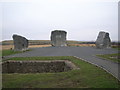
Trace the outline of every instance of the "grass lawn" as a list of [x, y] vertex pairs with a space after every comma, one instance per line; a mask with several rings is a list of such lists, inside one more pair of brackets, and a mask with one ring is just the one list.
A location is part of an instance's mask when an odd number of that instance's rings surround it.
[[110, 54], [98, 55], [96, 56], [103, 58], [107, 60], [110, 60], [114, 62], [120, 63], [120, 59], [119, 56], [120, 58], [120, 53], [115, 53], [117, 54]]
[[112, 48], [120, 50], [120, 45], [115, 45], [117, 46], [112, 46]]
[[[8, 49], [10, 50], [2, 50], [2, 56], [6, 56], [14, 54], [21, 53], [25, 51], [16, 51], [12, 50]], [[29, 51], [31, 50], [26, 50]]]
[[120, 88], [120, 82], [118, 82], [118, 80], [108, 73], [104, 71], [104, 70], [86, 62], [71, 56], [61, 56], [57, 57], [57, 56], [55, 57], [17, 57], [9, 59], [11, 60], [68, 60], [72, 62], [80, 68], [80, 69], [68, 71], [68, 72], [50, 73], [40, 73], [32, 74], [34, 73], [26, 74], [2, 74], [2, 80], [3, 88]]

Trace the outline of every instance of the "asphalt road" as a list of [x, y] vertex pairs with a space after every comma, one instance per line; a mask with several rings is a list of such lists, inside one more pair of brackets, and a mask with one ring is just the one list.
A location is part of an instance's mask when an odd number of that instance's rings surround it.
[[93, 64], [98, 66], [102, 68], [108, 72], [112, 74], [112, 75], [120, 80], [120, 72], [119, 74], [118, 69], [120, 66], [118, 63], [114, 63], [114, 62], [103, 59], [96, 57], [96, 54], [107, 54], [118, 53], [118, 50], [110, 48], [106, 49], [97, 49], [94, 47], [44, 47], [42, 48], [32, 48], [32, 50], [27, 52], [16, 54], [8, 56], [9, 57], [26, 57], [41, 56], [74, 56], [78, 58], [82, 58], [81, 59]]

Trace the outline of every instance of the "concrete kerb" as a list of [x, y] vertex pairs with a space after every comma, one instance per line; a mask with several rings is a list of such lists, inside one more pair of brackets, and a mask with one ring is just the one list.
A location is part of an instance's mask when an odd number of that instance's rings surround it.
[[72, 56], [74, 57], [84, 61], [94, 65], [101, 68], [112, 75], [113, 76], [118, 80], [120, 81], [120, 79], [113, 74], [109, 71], [101, 66], [98, 65], [94, 63], [92, 63], [84, 59], [80, 58], [76, 56]]

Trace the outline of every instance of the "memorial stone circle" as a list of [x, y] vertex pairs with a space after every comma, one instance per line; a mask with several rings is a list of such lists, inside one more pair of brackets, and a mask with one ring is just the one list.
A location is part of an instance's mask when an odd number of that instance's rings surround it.
[[28, 50], [28, 40], [26, 38], [19, 35], [14, 34], [13, 36], [14, 46], [14, 51], [24, 51]]
[[51, 34], [51, 45], [54, 46], [67, 46], [66, 42], [66, 38], [67, 32], [66, 31], [58, 30], [54, 30], [56, 31], [52, 31]]
[[100, 31], [95, 44], [96, 44], [96, 48], [101, 48], [99, 49], [106, 48], [110, 48], [111, 44], [111, 39], [110, 41], [109, 33], [107, 32]]

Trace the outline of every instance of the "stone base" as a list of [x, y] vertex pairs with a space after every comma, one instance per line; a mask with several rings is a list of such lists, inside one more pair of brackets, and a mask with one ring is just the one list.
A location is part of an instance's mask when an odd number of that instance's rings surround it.
[[57, 60], [53, 61], [7, 61], [2, 63], [2, 73], [39, 73], [50, 72], [54, 73], [52, 72], [63, 72], [68, 71], [73, 69], [77, 69], [77, 68], [74, 64], [69, 61], [63, 60]]

